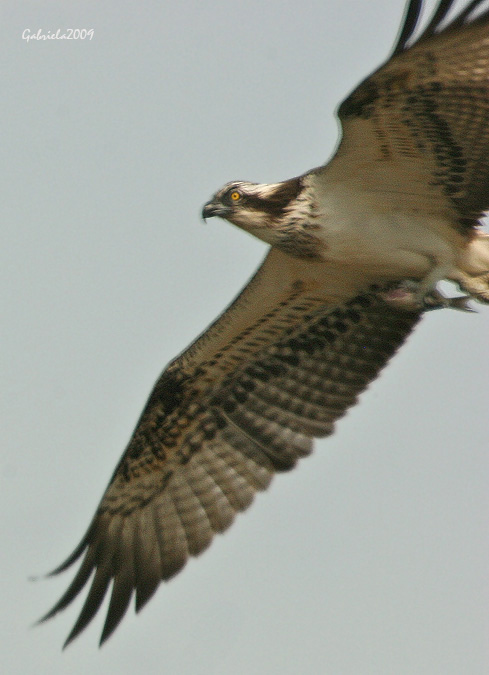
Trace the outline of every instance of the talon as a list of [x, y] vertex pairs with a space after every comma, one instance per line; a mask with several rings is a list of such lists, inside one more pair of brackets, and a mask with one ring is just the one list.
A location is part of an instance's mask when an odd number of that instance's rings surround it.
[[473, 299], [471, 296], [460, 296], [455, 298], [451, 298], [450, 308], [456, 309], [456, 310], [468, 312], [473, 313], [477, 313], [477, 310], [470, 306], [468, 302]]
[[427, 311], [446, 308], [469, 312], [474, 312], [476, 311], [467, 304], [473, 298], [469, 295], [450, 298], [445, 296], [439, 291], [435, 289], [423, 294], [421, 292], [422, 288], [421, 284], [411, 280], [405, 280], [393, 287], [378, 294], [388, 304], [398, 309], [402, 309], [408, 311]]
[[450, 298], [445, 296], [437, 290], [434, 290], [424, 297], [424, 308], [426, 312], [435, 309], [440, 309], [444, 308], [453, 309], [466, 312], [477, 312], [468, 303], [472, 298], [468, 295]]

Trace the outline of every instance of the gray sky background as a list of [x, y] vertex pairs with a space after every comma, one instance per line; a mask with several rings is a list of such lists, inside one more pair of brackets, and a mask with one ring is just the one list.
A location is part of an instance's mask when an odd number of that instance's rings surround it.
[[[483, 675], [489, 672], [488, 421], [488, 307], [472, 315], [449, 311], [430, 313], [395, 360], [338, 427], [335, 437], [317, 443], [316, 452], [292, 473], [277, 477], [268, 491], [203, 556], [159, 592], [136, 619], [131, 607], [119, 630], [100, 652], [97, 648], [103, 615], [65, 652], [59, 650], [81, 607], [80, 602], [40, 628], [28, 627], [54, 604], [72, 578], [71, 572], [50, 580], [28, 581], [28, 577], [49, 571], [67, 557], [84, 533], [157, 375], [228, 303], [260, 262], [266, 247], [222, 221], [200, 222], [200, 205], [228, 179], [274, 182], [296, 175], [326, 160], [336, 144], [337, 126], [332, 111], [355, 84], [384, 59], [393, 44], [404, 0], [196, 2], [3, 2], [0, 8], [2, 45], [1, 274], [3, 278], [1, 511], [0, 588], [0, 664], [8, 675], [31, 674], [177, 673], [186, 675], [272, 673]], [[69, 28], [95, 28], [93, 41], [22, 41], [22, 30]]]

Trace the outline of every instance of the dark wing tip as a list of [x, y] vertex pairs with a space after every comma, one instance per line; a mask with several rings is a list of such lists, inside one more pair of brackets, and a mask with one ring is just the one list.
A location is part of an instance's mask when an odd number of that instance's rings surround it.
[[64, 644], [63, 649], [81, 633], [92, 620], [98, 611], [106, 594], [111, 579], [110, 566], [110, 562], [97, 568], [91, 586], [82, 609], [76, 622], [73, 628]]
[[78, 545], [68, 558], [57, 567], [55, 569], [44, 575], [45, 578], [49, 578], [57, 575], [65, 571], [77, 561], [88, 547], [89, 546], [94, 529], [94, 523], [92, 523], [84, 536]]
[[[392, 54], [394, 56], [409, 49], [407, 44], [412, 37], [418, 24], [423, 6], [423, 0], [410, 0], [409, 4], [405, 13], [398, 39], [396, 41]], [[453, 5], [455, 0], [441, 0], [438, 5], [432, 17], [417, 40], [420, 41], [428, 38], [439, 32], [441, 24]], [[457, 22], [472, 11], [483, 0], [474, 0], [461, 14], [455, 21]]]
[[[89, 549], [86, 556], [77, 573], [66, 591], [50, 611], [38, 620], [37, 624], [41, 624], [51, 618], [60, 611], [70, 604], [73, 600], [85, 586], [91, 574], [94, 567], [94, 556], [92, 550]], [[57, 569], [61, 572], [61, 567]], [[52, 573], [53, 575], [56, 571]]]
[[[433, 15], [415, 42], [420, 42], [429, 38], [441, 32], [452, 30], [459, 28], [465, 24], [469, 18], [475, 11], [485, 0], [473, 0], [450, 22], [443, 27], [441, 24], [453, 6], [455, 0], [440, 0]], [[405, 51], [409, 48], [408, 43], [413, 36], [419, 21], [423, 4], [423, 0], [410, 0], [406, 10], [403, 22], [391, 56], [394, 56]], [[473, 21], [482, 20], [489, 14], [489, 9], [480, 16]]]
[[70, 604], [90, 581], [89, 589], [82, 608], [76, 621], [63, 646], [63, 650], [85, 629], [98, 612], [111, 585], [110, 600], [100, 640], [100, 646], [112, 635], [126, 613], [134, 592], [136, 590], [136, 611], [140, 610], [154, 594], [162, 578], [159, 546], [150, 546], [156, 541], [157, 531], [146, 531], [147, 537], [138, 538], [132, 523], [125, 517], [113, 514], [105, 517], [99, 512], [87, 534], [72, 555], [50, 575], [56, 574], [64, 570], [79, 558], [86, 548], [86, 553], [76, 574], [68, 588], [53, 608], [36, 623], [40, 624], [51, 618]]
[[[482, 4], [486, 0], [472, 0], [465, 9], [460, 12], [446, 28], [447, 30], [451, 30], [456, 29], [460, 27], [469, 22], [471, 14], [476, 10], [478, 6]], [[486, 19], [489, 13], [489, 10], [487, 10], [478, 16], [473, 18], [473, 22], [482, 21]]]
[[133, 593], [133, 589], [132, 585], [127, 585], [122, 588], [116, 590], [117, 580], [114, 582], [111, 599], [109, 607], [99, 643], [100, 648], [116, 629], [126, 613], [128, 607]]
[[[419, 38], [420, 41], [428, 38], [432, 36], [438, 32], [440, 28], [441, 23], [451, 8], [455, 0], [442, 0], [437, 7], [431, 19], [426, 26]], [[478, 2], [481, 0], [475, 0]]]
[[[98, 537], [93, 524], [77, 548], [68, 559], [47, 576], [52, 576], [63, 571], [77, 560], [86, 548], [86, 554], [76, 574], [68, 588], [52, 609], [39, 620], [37, 624], [43, 623], [68, 606], [86, 585], [93, 572], [95, 571], [85, 603], [73, 628], [64, 644], [63, 649], [86, 627], [96, 614], [105, 596], [109, 584], [114, 574], [114, 556], [120, 531], [120, 521], [117, 521], [109, 535], [104, 538]], [[111, 603], [112, 611], [111, 617], [115, 615], [115, 601]]]
[[394, 56], [399, 53], [405, 51], [407, 43], [412, 36], [418, 23], [421, 11], [423, 0], [410, 0], [410, 1], [405, 12], [398, 38], [395, 43], [391, 56]]
[[137, 585], [136, 592], [135, 610], [138, 614], [155, 593], [161, 580], [151, 577], [153, 578], [148, 578], [147, 583], [143, 584], [141, 583]]
[[[133, 594], [135, 586], [135, 578], [134, 559], [131, 541], [125, 541], [126, 546], [124, 551], [119, 551], [119, 555], [116, 556], [115, 566], [113, 572], [113, 578], [112, 591], [109, 605], [99, 644], [100, 647], [112, 634], [120, 623], [126, 612]], [[132, 532], [129, 533], [132, 539]]]

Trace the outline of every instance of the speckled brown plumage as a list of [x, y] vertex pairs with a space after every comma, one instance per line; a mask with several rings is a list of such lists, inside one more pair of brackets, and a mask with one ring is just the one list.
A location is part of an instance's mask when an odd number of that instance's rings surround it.
[[[65, 569], [85, 552], [81, 568], [65, 595], [45, 618], [63, 609], [81, 590], [96, 569], [85, 604], [67, 642], [76, 637], [96, 613], [110, 583], [114, 582], [102, 640], [106, 639], [119, 623], [135, 590], [138, 610], [151, 596], [161, 580], [167, 580], [182, 568], [189, 556], [201, 553], [210, 543], [215, 533], [224, 531], [233, 522], [236, 513], [248, 507], [257, 491], [267, 487], [274, 472], [288, 470], [312, 450], [311, 437], [332, 434], [335, 421], [342, 416], [402, 343], [419, 319], [419, 313], [394, 310], [374, 294], [359, 296], [339, 307], [317, 309], [297, 326], [291, 326], [277, 343], [270, 345], [208, 391], [185, 395], [192, 387], [192, 374], [171, 377], [180, 383], [175, 401], [169, 398], [166, 373], [157, 384], [88, 531], [77, 550], [56, 572]], [[168, 410], [168, 421], [161, 417]]]
[[[379, 161], [392, 164], [392, 183], [402, 179], [404, 192], [421, 193], [424, 189], [441, 208], [452, 208], [456, 214], [461, 228], [472, 228], [489, 205], [489, 65], [488, 10], [471, 22], [472, 13], [463, 13], [451, 24], [445, 27], [442, 21], [453, 2], [441, 2], [437, 13], [421, 39], [409, 49], [402, 38], [394, 57], [357, 87], [338, 109], [345, 136], [344, 151], [348, 152], [353, 139], [359, 135], [365, 142], [372, 133], [377, 139], [377, 157], [372, 156], [370, 166], [365, 165], [366, 172], [376, 172], [375, 163]], [[412, 2], [413, 25], [417, 20], [422, 2]], [[472, 11], [482, 4], [481, 0], [472, 4]], [[415, 171], [410, 167], [415, 160]]]
[[[456, 282], [478, 299], [489, 302], [489, 242], [474, 227], [489, 201], [489, 10], [473, 21], [471, 12], [481, 3], [472, 1], [444, 30], [442, 22], [453, 2], [443, 0], [417, 43], [412, 39], [423, 1], [411, 0], [393, 57], [354, 91], [339, 108], [344, 137], [330, 164], [283, 183], [259, 184], [240, 181], [226, 184], [203, 208], [203, 217], [221, 216], [272, 245], [263, 265], [228, 309], [184, 352], [168, 366], [156, 384], [84, 538], [74, 552], [53, 574], [63, 571], [83, 556], [80, 567], [67, 591], [44, 619], [66, 608], [92, 578], [85, 602], [66, 644], [75, 638], [92, 619], [113, 584], [101, 643], [116, 629], [134, 593], [137, 611], [149, 600], [162, 580], [168, 580], [233, 522], [235, 515], [249, 506], [256, 492], [266, 488], [275, 472], [288, 470], [311, 451], [314, 437], [331, 435], [335, 425], [402, 344], [421, 316], [423, 305], [415, 295], [412, 306], [401, 306], [404, 289], [416, 283], [433, 308], [444, 304], [435, 283], [444, 277]], [[463, 301], [452, 301], [451, 306], [464, 308]]]

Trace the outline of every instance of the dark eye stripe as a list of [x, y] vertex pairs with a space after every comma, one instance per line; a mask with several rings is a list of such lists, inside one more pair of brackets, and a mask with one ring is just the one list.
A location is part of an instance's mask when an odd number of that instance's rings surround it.
[[252, 195], [246, 195], [246, 204], [255, 210], [259, 210], [264, 212], [275, 218], [282, 216], [285, 209], [298, 195], [302, 189], [302, 178], [294, 178], [280, 184], [274, 193], [267, 195], [267, 197], [260, 197]]

